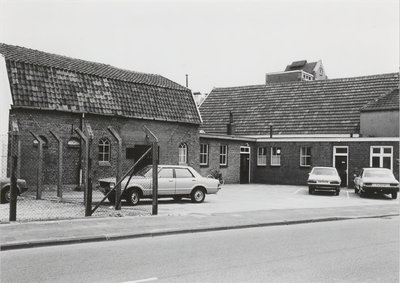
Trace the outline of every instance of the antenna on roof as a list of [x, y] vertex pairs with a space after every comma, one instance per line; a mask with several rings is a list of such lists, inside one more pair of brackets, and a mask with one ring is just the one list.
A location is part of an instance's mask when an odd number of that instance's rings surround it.
[[186, 74], [186, 87], [188, 87], [188, 74]]

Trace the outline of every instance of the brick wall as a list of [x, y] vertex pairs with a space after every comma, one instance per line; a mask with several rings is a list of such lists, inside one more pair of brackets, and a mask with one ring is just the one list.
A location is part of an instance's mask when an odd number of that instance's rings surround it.
[[[12, 109], [10, 118], [18, 121], [20, 136], [20, 158], [19, 163], [20, 177], [26, 179], [30, 187], [34, 186], [37, 181], [37, 171], [39, 146], [33, 142], [35, 140], [30, 131], [46, 138], [48, 142], [43, 148], [43, 184], [49, 185], [56, 184], [58, 168], [58, 144], [55, 138], [49, 133], [50, 129], [63, 140], [63, 184], [72, 184], [77, 185], [79, 181], [84, 151], [84, 142], [80, 141], [81, 146], [71, 146], [67, 144], [71, 138], [80, 139], [75, 130], [77, 127], [86, 129], [85, 125], [89, 125], [93, 133], [93, 138], [90, 143], [90, 176], [94, 179], [116, 175], [117, 141], [107, 128], [112, 127], [120, 136], [122, 140], [122, 150], [121, 155], [123, 173], [134, 164], [135, 160], [126, 158], [126, 148], [133, 148], [138, 145], [151, 145], [152, 140], [146, 138], [146, 134], [142, 129], [143, 125], [150, 129], [158, 139], [159, 153], [159, 164], [178, 164], [178, 152], [180, 143], [186, 143], [188, 150], [188, 165], [199, 168], [199, 146], [198, 125], [179, 123], [111, 117], [87, 114], [83, 116], [81, 114], [61, 112], [19, 109]], [[111, 143], [111, 157], [109, 163], [99, 162], [98, 143], [101, 138], [107, 138]]]

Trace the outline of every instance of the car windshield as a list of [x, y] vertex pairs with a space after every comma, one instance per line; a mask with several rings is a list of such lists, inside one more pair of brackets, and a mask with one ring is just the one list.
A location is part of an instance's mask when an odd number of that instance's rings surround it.
[[313, 173], [315, 175], [323, 175], [336, 176], [337, 174], [336, 175], [336, 170], [333, 168], [314, 168]]
[[391, 172], [386, 170], [365, 170], [364, 177], [369, 177], [386, 178], [391, 178], [393, 177]]
[[146, 177], [147, 176], [151, 176], [152, 172], [152, 166], [147, 166], [141, 169], [137, 172], [134, 174], [137, 176], [142, 176]]

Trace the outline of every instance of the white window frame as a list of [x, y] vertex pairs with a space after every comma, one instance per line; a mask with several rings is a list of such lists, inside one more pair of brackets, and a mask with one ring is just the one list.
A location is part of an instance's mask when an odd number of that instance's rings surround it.
[[227, 166], [228, 158], [228, 146], [226, 145], [220, 145], [220, 165], [225, 166]]
[[204, 166], [207, 165], [208, 165], [208, 161], [209, 145], [205, 143], [201, 143], [200, 146], [200, 165]]
[[[99, 145], [98, 143], [99, 149], [99, 162], [105, 163], [106, 162], [110, 162], [111, 158], [111, 144], [110, 140], [106, 138], [103, 138], [99, 140]], [[108, 158], [105, 157], [108, 156]]]
[[[267, 166], [267, 148], [265, 147], [258, 147], [257, 150], [257, 166]], [[260, 151], [261, 149], [261, 153]]]
[[[371, 146], [370, 149], [370, 167], [374, 166], [373, 165], [373, 157], [379, 157], [379, 166], [382, 167], [383, 167], [383, 158], [385, 157], [389, 157], [390, 159], [390, 170], [393, 171], [393, 146]], [[375, 153], [372, 151], [376, 148], [380, 148], [380, 153]], [[384, 149], [390, 148], [390, 153], [384, 153]]]
[[[300, 167], [311, 167], [311, 147], [309, 146], [304, 146], [300, 147]], [[310, 150], [310, 154], [308, 155], [306, 151], [302, 151], [305, 150], [308, 149]], [[309, 164], [307, 164], [307, 160], [309, 160]]]
[[179, 165], [186, 165], [187, 163], [187, 147], [186, 143], [180, 143], [179, 146], [178, 161]]
[[[281, 147], [271, 147], [271, 166], [281, 166]], [[274, 155], [274, 150], [277, 153], [275, 154]]]

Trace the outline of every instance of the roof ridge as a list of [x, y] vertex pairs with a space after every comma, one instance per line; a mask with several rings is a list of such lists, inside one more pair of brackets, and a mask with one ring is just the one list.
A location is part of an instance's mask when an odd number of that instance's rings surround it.
[[298, 81], [280, 82], [276, 82], [264, 84], [252, 85], [237, 86], [227, 87], [217, 87], [213, 88], [213, 90], [217, 90], [238, 89], [252, 88], [261, 87], [266, 87], [271, 85], [275, 86], [284, 85], [291, 85], [310, 84], [314, 83], [315, 84], [322, 84], [327, 82], [331, 82], [334, 83], [340, 81], [344, 81], [342, 82], [361, 80], [376, 78], [388, 77], [395, 76], [399, 76], [399, 72], [391, 72], [393, 73], [378, 74], [372, 75], [368, 75], [353, 77], [337, 78], [321, 80], [303, 81]]
[[[25, 47], [0, 43], [0, 52], [6, 59], [10, 59], [18, 62], [22, 62], [30, 64], [55, 68], [91, 75], [93, 75], [105, 78], [138, 83], [143, 83], [153, 85], [160, 87], [178, 89], [187, 89], [187, 88], [166, 78], [159, 74], [146, 73], [125, 69], [108, 64], [62, 55]], [[23, 53], [37, 53], [33, 54], [42, 57], [38, 58]], [[163, 81], [154, 82], [151, 78]]]

